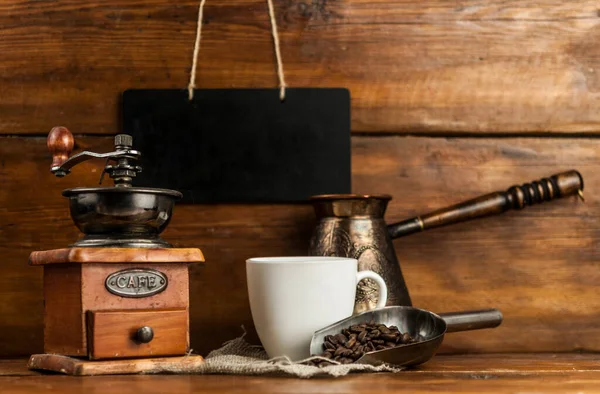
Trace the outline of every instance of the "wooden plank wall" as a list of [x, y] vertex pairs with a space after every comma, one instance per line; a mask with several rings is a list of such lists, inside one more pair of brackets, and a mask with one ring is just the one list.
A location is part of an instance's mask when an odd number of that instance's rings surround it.
[[[596, 186], [600, 180], [600, 46], [600, 13], [597, 1], [495, 1], [275, 0], [288, 85], [348, 87], [352, 95], [353, 190], [360, 193], [389, 193], [394, 196], [387, 217], [390, 222], [575, 167], [586, 179], [586, 203], [571, 198], [488, 219], [397, 239], [395, 244], [415, 305], [440, 312], [494, 306], [504, 311], [505, 321], [498, 330], [451, 334], [444, 344], [444, 352], [600, 351], [598, 284], [600, 280]], [[0, 332], [0, 356], [25, 355], [42, 350], [42, 307], [41, 269], [26, 266], [30, 251], [62, 247], [78, 237], [59, 191], [68, 187], [96, 184], [101, 163], [86, 163], [61, 181], [50, 175], [44, 135], [59, 123], [76, 132], [77, 148], [108, 149], [119, 124], [119, 94], [127, 88], [185, 88], [188, 82], [198, 2], [161, 0], [49, 1], [0, 0]], [[178, 246], [201, 246], [209, 263], [192, 271], [192, 348], [203, 353], [240, 334], [243, 324], [255, 341], [246, 293], [244, 259], [258, 255], [292, 255], [305, 253], [314, 219], [309, 205], [179, 205], [164, 237]], [[207, 1], [198, 79], [198, 87], [275, 87], [277, 82], [266, 2], [261, 0]]]

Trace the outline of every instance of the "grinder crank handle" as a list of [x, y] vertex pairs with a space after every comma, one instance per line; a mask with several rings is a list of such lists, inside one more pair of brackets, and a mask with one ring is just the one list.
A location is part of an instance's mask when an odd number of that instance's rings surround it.
[[[125, 161], [121, 163], [121, 159], [139, 160], [141, 152], [132, 149], [132, 136], [124, 134], [117, 134], [114, 139], [114, 146], [115, 152], [99, 153], [88, 151], [83, 151], [74, 155], [69, 157], [74, 145], [74, 138], [71, 132], [65, 127], [57, 126], [52, 129], [48, 135], [47, 142], [48, 149], [52, 156], [51, 172], [58, 177], [63, 177], [67, 175], [74, 166], [90, 159], [107, 159], [107, 163], [102, 174], [113, 170], [121, 176], [111, 176], [116, 182], [116, 184], [123, 184], [128, 182], [132, 176], [141, 171], [141, 167], [130, 165]], [[117, 166], [108, 166], [108, 160], [120, 161]], [[102, 182], [102, 176], [100, 182]]]
[[447, 328], [446, 332], [448, 333], [489, 328], [494, 328], [500, 325], [503, 320], [503, 314], [497, 309], [483, 309], [485, 310], [480, 310], [461, 312], [442, 313], [438, 315], [446, 322]]
[[506, 191], [495, 192], [420, 216], [387, 226], [390, 237], [395, 238], [426, 230], [475, 219], [499, 214], [512, 209], [519, 210], [529, 205], [577, 194], [581, 194], [584, 187], [582, 175], [578, 171], [572, 170], [518, 186], [513, 186]]

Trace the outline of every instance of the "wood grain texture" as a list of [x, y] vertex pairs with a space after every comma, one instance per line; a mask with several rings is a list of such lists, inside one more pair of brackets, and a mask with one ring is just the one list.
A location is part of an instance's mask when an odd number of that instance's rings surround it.
[[[125, 358], [175, 356], [185, 354], [189, 348], [188, 323], [188, 312], [187, 308], [172, 310], [127, 310], [93, 311], [88, 312], [88, 341], [90, 348], [90, 360]], [[145, 326], [150, 327], [154, 333], [153, 339], [148, 343], [139, 343], [134, 340], [137, 330]]]
[[[600, 50], [596, 44], [600, 36], [600, 18], [596, 0], [565, 2], [560, 0], [485, 2], [358, 0], [281, 0], [275, 2], [286, 81], [290, 87], [349, 87], [352, 97], [352, 129], [359, 132], [444, 133], [598, 133], [600, 129]], [[187, 88], [195, 35], [198, 0], [128, 0], [40, 2], [34, 8], [26, 0], [1, 0], [0, 5], [3, 63], [0, 75], [0, 134], [46, 133], [56, 124], [66, 124], [75, 133], [113, 133], [118, 130], [120, 92], [132, 88]], [[277, 87], [277, 81], [266, 1], [258, 0], [231, 0], [206, 4], [197, 82], [199, 88]]]
[[14, 394], [30, 394], [42, 391], [49, 394], [84, 394], [98, 389], [98, 384], [104, 384], [111, 387], [111, 394], [128, 394], [132, 392], [144, 392], [152, 394], [160, 394], [165, 392], [218, 394], [223, 393], [273, 394], [277, 393], [302, 394], [339, 393], [349, 394], [394, 393], [482, 393], [486, 392], [503, 393], [537, 392], [552, 393], [599, 393], [600, 378], [597, 372], [571, 372], [558, 376], [533, 377], [516, 375], [506, 378], [493, 380], [487, 379], [488, 375], [473, 374], [468, 380], [463, 377], [437, 377], [405, 375], [357, 375], [335, 379], [291, 379], [283, 377], [250, 377], [205, 375], [179, 376], [152, 375], [138, 376], [116, 376], [92, 378], [67, 378], [63, 376], [46, 376], [6, 377], [0, 378], [3, 392]]
[[143, 250], [143, 252], [136, 248], [64, 248], [52, 250], [32, 252], [29, 259], [29, 263], [34, 266], [39, 265], [62, 263], [115, 263], [119, 264], [126, 263], [179, 263], [183, 262], [190, 263], [197, 263], [204, 262], [204, 257], [200, 249], [194, 248], [150, 249]]
[[[396, 240], [395, 247], [415, 306], [439, 312], [498, 307], [504, 314], [504, 323], [498, 329], [447, 335], [442, 352], [503, 352], [600, 350], [600, 333], [597, 321], [600, 299], [597, 295], [600, 228], [595, 213], [598, 209], [595, 186], [600, 182], [600, 141], [595, 139], [477, 138], [392, 137], [353, 137], [353, 191], [357, 193], [388, 193], [394, 196], [387, 214], [388, 222], [404, 219], [490, 192], [573, 168], [580, 171], [585, 181], [585, 204], [572, 197], [506, 213], [500, 216], [429, 231]], [[178, 205], [163, 237], [177, 247], [200, 247], [205, 254], [207, 265], [193, 265], [190, 270], [191, 348], [203, 355], [242, 333], [242, 324], [249, 332], [248, 339], [256, 341], [247, 299], [245, 261], [249, 257], [306, 254], [315, 216], [310, 205], [238, 205], [234, 204]], [[0, 188], [0, 251], [3, 256], [0, 273], [0, 336], [11, 340], [0, 342], [0, 354], [11, 355], [38, 353], [42, 350], [42, 298], [41, 269], [26, 265], [30, 251], [64, 247], [76, 239], [78, 234], [69, 217], [67, 200], [59, 194], [63, 188], [94, 185], [99, 175], [98, 163], [84, 163], [68, 177], [56, 180], [48, 171], [49, 155], [46, 150], [44, 138], [0, 138], [1, 184], [10, 184], [11, 188]], [[79, 148], [108, 147], [111, 142], [109, 137], [79, 138]]]
[[[467, 355], [439, 356], [418, 369], [402, 371], [398, 373], [356, 374], [338, 378], [300, 379], [269, 376], [178, 375], [167, 375], [107, 376], [90, 379], [69, 379], [62, 376], [34, 376], [25, 368], [26, 359], [4, 363], [4, 370], [0, 369], [0, 391], [20, 394], [44, 391], [46, 393], [82, 393], [98, 391], [98, 387], [110, 387], [111, 393], [120, 394], [135, 392], [158, 393], [168, 392], [187, 393], [324, 393], [426, 393], [430, 392], [471, 393], [496, 392], [502, 393], [527, 392], [562, 393], [566, 392], [595, 393], [600, 392], [600, 372], [597, 355], [549, 354], [523, 354], [519, 355]], [[2, 376], [6, 369], [12, 376]]]
[[[563, 353], [521, 353], [517, 354], [504, 353], [500, 354], [437, 355], [428, 362], [407, 370], [396, 376], [407, 375], [423, 375], [443, 377], [452, 375], [476, 378], [478, 376], [492, 378], [505, 377], [518, 374], [519, 376], [564, 375], [571, 373], [591, 372], [600, 373], [600, 362], [597, 354]], [[28, 369], [28, 359], [5, 359], [0, 361], [0, 376], [26, 376], [40, 373]], [[67, 361], [68, 357], [57, 356], [56, 360], [63, 360]], [[123, 363], [128, 360], [115, 360], [115, 362]], [[386, 374], [380, 374], [376, 376], [383, 376]], [[91, 364], [96, 362], [85, 362]]]
[[26, 359], [0, 359], [0, 376], [19, 376], [36, 375], [37, 373], [27, 368], [27, 363], [28, 363]]
[[182, 374], [189, 373], [204, 362], [203, 357], [196, 355], [188, 355], [180, 357], [171, 357], [118, 360], [105, 360], [97, 361], [83, 360], [59, 355], [43, 354], [32, 355], [28, 363], [28, 367], [36, 371], [47, 371], [63, 373], [68, 375], [81, 376], [115, 375], [132, 374], [152, 374], [177, 370]]
[[87, 352], [85, 328], [85, 321], [82, 317], [82, 294], [81, 289], [82, 283], [81, 266], [76, 264], [66, 264], [59, 266], [54, 266], [44, 270], [44, 348], [44, 353], [54, 353], [78, 356], [85, 356]]

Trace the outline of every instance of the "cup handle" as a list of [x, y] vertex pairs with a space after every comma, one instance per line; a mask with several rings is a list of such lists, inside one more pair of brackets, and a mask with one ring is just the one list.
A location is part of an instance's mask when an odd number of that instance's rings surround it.
[[378, 301], [376, 307], [378, 309], [385, 307], [387, 302], [388, 292], [386, 284], [382, 277], [373, 271], [366, 270], [357, 272], [357, 285], [361, 281], [365, 279], [370, 279], [376, 282], [378, 286]]

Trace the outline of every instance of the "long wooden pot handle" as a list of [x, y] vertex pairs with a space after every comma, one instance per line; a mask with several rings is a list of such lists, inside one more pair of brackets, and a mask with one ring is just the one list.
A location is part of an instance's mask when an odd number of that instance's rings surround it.
[[400, 237], [426, 230], [479, 218], [500, 214], [511, 209], [520, 210], [527, 206], [581, 193], [584, 187], [583, 178], [577, 170], [572, 170], [518, 186], [513, 186], [506, 191], [495, 192], [420, 216], [405, 220], [388, 226], [389, 235], [393, 238]]

